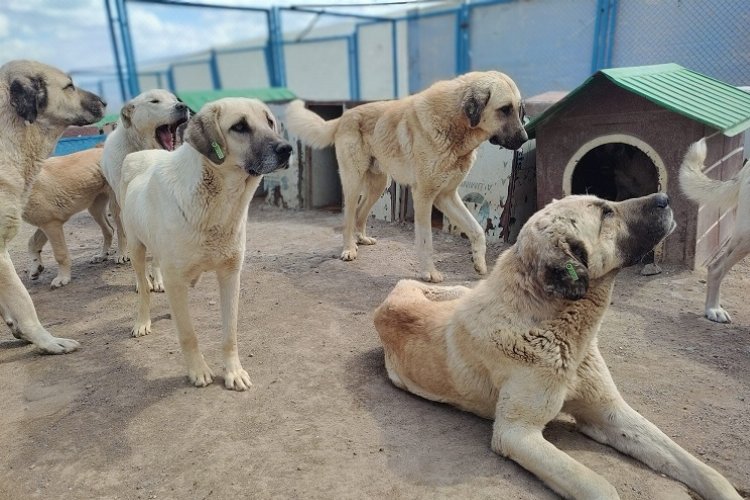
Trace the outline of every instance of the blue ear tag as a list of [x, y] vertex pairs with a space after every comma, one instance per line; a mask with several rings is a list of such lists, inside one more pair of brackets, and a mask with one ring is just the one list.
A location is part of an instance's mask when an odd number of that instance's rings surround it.
[[579, 277], [572, 263], [568, 262], [565, 267], [567, 271], [567, 272], [574, 281], [578, 281]]
[[216, 155], [219, 160], [223, 159], [224, 157], [225, 156], [221, 147], [216, 141], [212, 141], [211, 145]]

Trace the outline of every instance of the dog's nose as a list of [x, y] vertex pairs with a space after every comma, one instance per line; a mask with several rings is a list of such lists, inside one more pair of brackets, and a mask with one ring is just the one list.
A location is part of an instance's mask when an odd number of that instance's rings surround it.
[[292, 146], [288, 143], [278, 143], [275, 148], [275, 152], [279, 158], [285, 160], [289, 158], [291, 154], [292, 150]]
[[667, 194], [663, 193], [657, 193], [655, 196], [655, 203], [658, 208], [667, 208], [669, 205], [669, 198]]
[[183, 103], [180, 102], [175, 105], [175, 109], [179, 111], [183, 111], [187, 109], [187, 106]]

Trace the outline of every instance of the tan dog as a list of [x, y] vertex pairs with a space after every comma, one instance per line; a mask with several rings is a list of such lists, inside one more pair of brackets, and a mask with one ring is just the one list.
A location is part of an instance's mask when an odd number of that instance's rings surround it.
[[245, 390], [251, 385], [248, 374], [241, 366], [237, 349], [237, 320], [241, 270], [245, 252], [248, 205], [264, 174], [287, 166], [292, 148], [279, 134], [278, 123], [266, 105], [256, 99], [228, 98], [206, 104], [189, 123], [185, 135], [185, 143], [173, 152], [150, 150], [128, 155], [123, 164], [119, 197], [122, 202], [122, 216], [139, 291], [139, 307], [133, 335], [137, 337], [150, 333], [150, 302], [145, 265], [145, 252], [147, 247], [163, 267], [165, 289], [187, 365], [189, 379], [196, 387], [212, 383], [213, 373], [203, 359], [190, 318], [187, 297], [188, 287], [194, 284], [205, 271], [216, 271], [220, 289], [226, 388]]
[[491, 445], [494, 451], [521, 464], [566, 499], [618, 499], [617, 491], [603, 478], [546, 441], [541, 431], [561, 410], [574, 416], [581, 432], [598, 441], [611, 446], [684, 483], [708, 499], [740, 499], [728, 481], [685, 451], [629, 406], [620, 395], [597, 346], [597, 332], [608, 307], [617, 270], [636, 263], [675, 227], [667, 195], [657, 194], [619, 202], [610, 202], [591, 196], [572, 196], [552, 203], [531, 217], [522, 229], [516, 244], [501, 255], [489, 277], [471, 290], [461, 286], [443, 287], [402, 280], [375, 312], [375, 324], [385, 349], [385, 362], [389, 377], [396, 386], [431, 400], [448, 403], [494, 421]]
[[53, 337], [40, 323], [30, 296], [17, 275], [7, 249], [9, 243], [17, 233], [29, 190], [41, 166], [41, 161], [49, 156], [64, 129], [71, 125], [85, 125], [99, 120], [103, 115], [105, 104], [99, 97], [89, 92], [76, 88], [69, 77], [57, 69], [37, 62], [20, 60], [7, 63], [0, 68], [0, 314], [15, 336], [31, 342], [47, 353], [61, 353], [73, 351], [79, 346], [76, 341]]
[[320, 148], [335, 144], [344, 197], [344, 245], [341, 258], [348, 261], [357, 258], [358, 244], [369, 245], [377, 241], [365, 235], [366, 221], [372, 207], [386, 187], [389, 176], [402, 184], [411, 186], [413, 191], [416, 245], [419, 262], [419, 278], [437, 283], [444, 279], [432, 261], [431, 213], [433, 204], [467, 235], [471, 243], [474, 267], [481, 275], [486, 273], [486, 245], [484, 231], [463, 203], [456, 190], [473, 164], [478, 146], [485, 141], [511, 149], [519, 148], [528, 138], [521, 121], [521, 96], [514, 82], [501, 72], [470, 72], [453, 80], [437, 82], [425, 91], [400, 100], [369, 103], [347, 110], [339, 119], [324, 121], [312, 112], [305, 109], [303, 101], [294, 101], [288, 107], [286, 118], [289, 130], [313, 147]]
[[727, 246], [708, 266], [707, 292], [705, 306], [705, 315], [709, 320], [722, 323], [731, 322], [730, 314], [720, 305], [720, 289], [722, 281], [732, 267], [750, 253], [750, 166], [746, 163], [742, 170], [732, 179], [725, 181], [709, 179], [703, 172], [707, 150], [705, 139], [692, 144], [686, 155], [680, 170], [680, 184], [682, 189], [689, 198], [698, 203], [711, 207], [727, 210], [736, 207], [736, 216], [734, 229]]
[[55, 259], [59, 266], [57, 276], [51, 281], [51, 288], [59, 288], [69, 283], [71, 279], [71, 263], [62, 226], [74, 215], [86, 208], [102, 230], [103, 243], [100, 253], [92, 258], [92, 262], [100, 262], [107, 259], [112, 240], [113, 230], [108, 220], [106, 211], [109, 198], [109, 187], [103, 175], [100, 165], [103, 150], [99, 147], [67, 155], [50, 158], [44, 161], [41, 169], [31, 189], [28, 201], [23, 212], [23, 221], [38, 227], [28, 242], [28, 249], [31, 262], [29, 272], [31, 279], [37, 279], [44, 268], [41, 257], [41, 251], [49, 239]]
[[[102, 169], [105, 177], [112, 190], [110, 194], [110, 207], [116, 227], [118, 244], [114, 259], [116, 263], [121, 264], [129, 260], [126, 252], [127, 238], [122, 226], [120, 215], [120, 205], [117, 196], [120, 187], [122, 163], [127, 154], [138, 151], [156, 149], [171, 151], [175, 149], [177, 128], [188, 120], [189, 109], [173, 94], [167, 90], [156, 89], [141, 93], [123, 106], [115, 129], [107, 138], [104, 148], [104, 155], [102, 161]], [[153, 281], [148, 282], [153, 291], [164, 291], [162, 278], [156, 261], [152, 263]]]

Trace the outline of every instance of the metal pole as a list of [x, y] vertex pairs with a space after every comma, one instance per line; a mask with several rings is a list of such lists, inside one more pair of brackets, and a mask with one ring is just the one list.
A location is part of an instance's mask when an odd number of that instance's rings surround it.
[[138, 79], [137, 71], [128, 20], [127, 11], [125, 0], [115, 0], [115, 4], [117, 9], [120, 28], [120, 33], [123, 43], [124, 54], [128, 75], [130, 97], [133, 97], [140, 93]]
[[456, 73], [460, 75], [467, 72], [470, 66], [470, 45], [469, 34], [470, 12], [469, 5], [463, 2], [457, 12], [456, 43]]
[[283, 44], [283, 37], [281, 23], [281, 9], [278, 7], [272, 7], [269, 13], [269, 41], [268, 39], [270, 58], [270, 65], [273, 71], [271, 75], [271, 84], [275, 87], [286, 87], [286, 81]]
[[107, 16], [109, 30], [112, 47], [115, 60], [115, 65], [118, 77], [118, 81], [120, 90], [121, 98], [124, 103], [127, 99], [125, 85], [125, 77], [122, 68], [120, 57], [119, 44], [118, 46], [115, 30], [115, 21], [113, 17], [110, 2], [110, 0], [103, 0]]
[[217, 54], [215, 49], [211, 49], [209, 63], [213, 89], [218, 90], [222, 88], [217, 58]]
[[393, 20], [391, 23], [391, 32], [392, 54], [392, 67], [393, 89], [393, 95], [394, 99], [399, 98], [398, 63], [398, 48], [397, 21]]
[[349, 76], [350, 98], [355, 101], [360, 99], [359, 68], [358, 42], [356, 33], [347, 37], [348, 61]]

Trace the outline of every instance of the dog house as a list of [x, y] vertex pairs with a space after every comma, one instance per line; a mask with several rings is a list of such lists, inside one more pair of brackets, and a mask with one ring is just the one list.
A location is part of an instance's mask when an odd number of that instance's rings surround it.
[[731, 235], [734, 223], [734, 211], [721, 213], [697, 206], [682, 194], [679, 187], [678, 173], [682, 159], [690, 144], [701, 138], [707, 138], [708, 152], [705, 171], [711, 178], [729, 179], [741, 169], [744, 155], [742, 131], [750, 127], [750, 94], [732, 86], [674, 64], [652, 66], [611, 69], [599, 71], [545, 112], [533, 119], [526, 127], [530, 137], [536, 137], [537, 207], [541, 208], [552, 200], [566, 195], [587, 193], [613, 200], [620, 200], [660, 191], [669, 194], [678, 227], [658, 251], [657, 260], [693, 267], [704, 264], [717, 254]]

